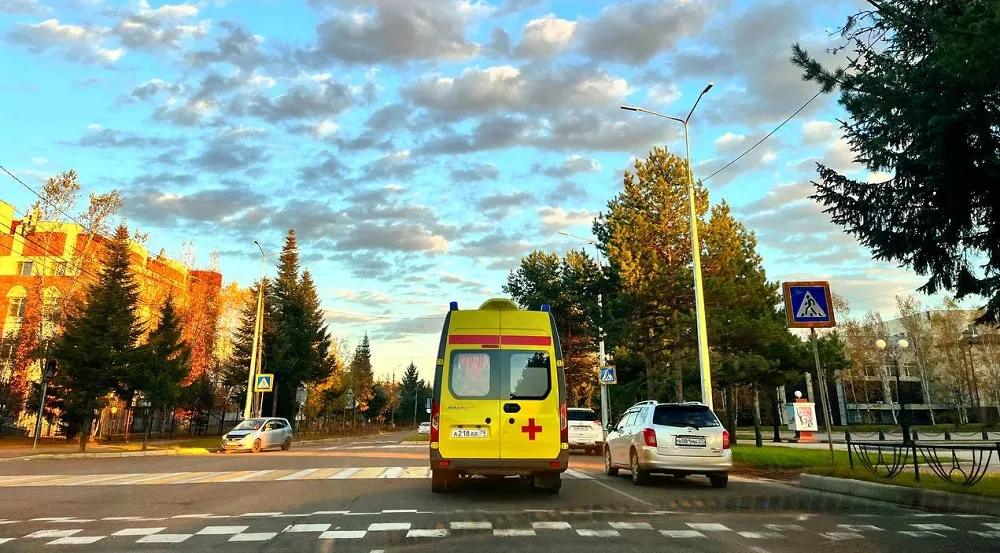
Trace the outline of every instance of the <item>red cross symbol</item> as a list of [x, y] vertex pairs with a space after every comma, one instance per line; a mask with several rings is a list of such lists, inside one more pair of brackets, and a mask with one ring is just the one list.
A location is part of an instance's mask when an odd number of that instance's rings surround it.
[[534, 418], [529, 418], [528, 425], [521, 427], [521, 432], [529, 434], [529, 440], [534, 441], [536, 433], [540, 433], [542, 430], [542, 426], [536, 426]]

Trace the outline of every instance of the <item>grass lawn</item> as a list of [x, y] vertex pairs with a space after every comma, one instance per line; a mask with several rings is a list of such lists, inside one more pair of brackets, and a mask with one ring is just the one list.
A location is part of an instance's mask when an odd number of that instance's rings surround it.
[[405, 438], [404, 441], [413, 442], [429, 442], [430, 437], [429, 434], [415, 434]]
[[801, 472], [820, 475], [854, 479], [885, 484], [971, 494], [1000, 498], [1000, 475], [990, 474], [975, 486], [967, 487], [944, 482], [926, 465], [921, 465], [921, 479], [919, 483], [915, 481], [912, 467], [893, 479], [872, 475], [856, 461], [854, 470], [850, 469], [847, 451], [835, 451], [835, 465], [831, 467], [829, 450], [805, 449], [776, 446], [768, 446], [757, 448], [751, 445], [738, 445], [733, 448], [734, 464], [737, 471], [761, 476], [786, 479]]

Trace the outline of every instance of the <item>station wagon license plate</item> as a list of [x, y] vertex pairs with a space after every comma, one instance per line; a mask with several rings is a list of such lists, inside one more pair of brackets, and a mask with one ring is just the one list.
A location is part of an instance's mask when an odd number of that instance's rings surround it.
[[675, 443], [677, 446], [694, 447], [706, 447], [706, 441], [705, 437], [699, 436], [675, 436]]
[[452, 429], [451, 434], [452, 438], [489, 438], [489, 430], [486, 428], [459, 428], [457, 429]]

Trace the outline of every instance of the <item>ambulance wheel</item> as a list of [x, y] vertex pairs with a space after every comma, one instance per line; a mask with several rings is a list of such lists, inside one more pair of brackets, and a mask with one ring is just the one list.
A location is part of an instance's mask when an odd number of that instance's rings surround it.
[[450, 471], [438, 470], [432, 470], [432, 493], [446, 493], [454, 490], [457, 484], [458, 479], [457, 476]]
[[557, 494], [561, 487], [561, 477], [559, 473], [542, 473], [534, 475], [533, 484], [536, 489], [541, 489], [551, 494]]
[[556, 473], [548, 483], [548, 487], [546, 487], [546, 491], [550, 494], [554, 495], [558, 494], [561, 488], [561, 476]]

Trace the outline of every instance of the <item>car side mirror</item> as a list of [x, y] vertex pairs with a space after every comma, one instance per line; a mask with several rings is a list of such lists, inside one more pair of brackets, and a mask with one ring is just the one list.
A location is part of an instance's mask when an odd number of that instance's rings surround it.
[[614, 423], [608, 423], [607, 427], [607, 431], [610, 432], [614, 432], [615, 430], [615, 428]]

